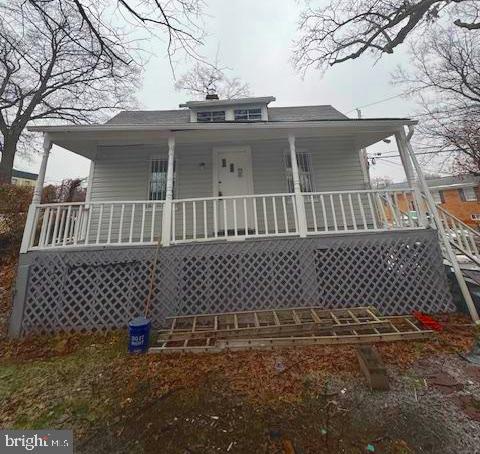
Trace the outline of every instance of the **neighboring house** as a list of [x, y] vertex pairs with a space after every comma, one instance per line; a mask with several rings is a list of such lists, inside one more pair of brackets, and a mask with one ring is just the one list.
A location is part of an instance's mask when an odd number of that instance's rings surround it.
[[[418, 189], [369, 190], [368, 176], [362, 149], [395, 135], [412, 186], [415, 180], [405, 128], [414, 126], [416, 121], [405, 118], [350, 119], [329, 105], [282, 107], [271, 107], [274, 97], [256, 97], [233, 100], [189, 101], [176, 110], [122, 112], [103, 125], [35, 126], [29, 130], [45, 133], [45, 151], [21, 249], [16, 297], [10, 328], [11, 335], [42, 331], [106, 329], [125, 325], [131, 317], [145, 312], [157, 327], [168, 315], [228, 312], [238, 310], [312, 305], [321, 307], [376, 306], [383, 314], [410, 313], [414, 309], [435, 313], [453, 309], [436, 232], [424, 221], [412, 218], [391, 222], [377, 209], [382, 198], [401, 192], [420, 195]], [[52, 143], [91, 160], [86, 203], [40, 205], [41, 189]]]
[[24, 186], [30, 186], [34, 187], [36, 183], [37, 177], [38, 179], [38, 174], [31, 173], [29, 172], [21, 171], [13, 169], [12, 174], [11, 183], [15, 185]]
[[[460, 175], [431, 179], [427, 180], [428, 186], [436, 204], [464, 223], [474, 228], [478, 229], [480, 225], [480, 208], [479, 193], [480, 177], [472, 175]], [[405, 198], [401, 198], [399, 207], [401, 211], [415, 210], [414, 203], [412, 196], [408, 195]], [[398, 189], [408, 187], [408, 183], [397, 183], [388, 187]]]

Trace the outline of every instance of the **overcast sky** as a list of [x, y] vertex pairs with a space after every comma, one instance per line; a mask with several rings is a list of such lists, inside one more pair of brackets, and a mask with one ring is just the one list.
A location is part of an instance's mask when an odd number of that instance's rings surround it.
[[[323, 76], [317, 71], [312, 71], [303, 79], [294, 70], [289, 60], [292, 52], [292, 41], [295, 37], [299, 4], [292, 0], [280, 2], [276, 0], [245, 0], [238, 2], [219, 0], [207, 0], [208, 15], [205, 19], [208, 36], [202, 54], [213, 61], [219, 48], [220, 63], [233, 69], [232, 74], [249, 83], [253, 96], [276, 96], [275, 106], [331, 104], [342, 112], [352, 117], [356, 115], [354, 108], [371, 104], [398, 94], [402, 90], [390, 84], [390, 74], [398, 64], [408, 64], [406, 53], [384, 57], [375, 64], [373, 60], [366, 57], [334, 67]], [[174, 89], [175, 80], [165, 57], [165, 48], [162, 42], [152, 40], [150, 44], [156, 56], [152, 57], [146, 68], [143, 87], [138, 96], [142, 109], [174, 109], [188, 97]], [[89, 161], [70, 152], [55, 147], [49, 160], [46, 179], [50, 182], [58, 182], [64, 178], [87, 177], [89, 168]], [[415, 105], [401, 98], [362, 108], [364, 117], [405, 117], [415, 114]], [[404, 175], [399, 159], [392, 158], [387, 160], [378, 160], [371, 172], [371, 176], [387, 176], [397, 181], [403, 179]], [[29, 162], [21, 159], [16, 160], [16, 169], [38, 172], [39, 162], [38, 157]], [[369, 149], [369, 153], [397, 150], [394, 141], [390, 144], [379, 144]], [[176, 72], [180, 75], [188, 69], [188, 65], [179, 63]]]

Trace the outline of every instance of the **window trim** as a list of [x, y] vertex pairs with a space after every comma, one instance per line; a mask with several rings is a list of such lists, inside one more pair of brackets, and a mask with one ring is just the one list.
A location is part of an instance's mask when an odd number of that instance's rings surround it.
[[[434, 200], [435, 204], [445, 204], [445, 200], [444, 195], [442, 190], [431, 190], [432, 197]], [[436, 193], [438, 193], [438, 197], [435, 196]]]
[[445, 197], [444, 192], [445, 191], [441, 190], [440, 189], [439, 194], [441, 202], [441, 204], [445, 204], [446, 203], [445, 201]]
[[[152, 170], [152, 162], [156, 160], [163, 160], [167, 162], [167, 172], [168, 170], [168, 155], [152, 155], [148, 161], [147, 174], [146, 196], [146, 200], [148, 203], [153, 202], [164, 202], [166, 199], [150, 199], [151, 180]], [[173, 191], [172, 195], [173, 199], [177, 199], [178, 185], [177, 178], [179, 161], [176, 156], [174, 159], [174, 172]]]
[[[248, 107], [244, 108], [234, 108], [233, 111], [233, 115], [234, 121], [261, 121], [263, 118], [262, 112], [262, 108], [260, 107]], [[239, 111], [245, 111], [247, 114], [247, 118], [237, 118], [237, 112], [241, 112]], [[250, 118], [250, 111], [254, 111], [252, 110], [258, 111], [258, 118]]]
[[[477, 202], [478, 200], [477, 194], [475, 190], [475, 187], [471, 186], [461, 188], [457, 191], [459, 191], [460, 199], [464, 202]], [[467, 195], [466, 190], [471, 190], [472, 194], [473, 194], [473, 198], [468, 198]]]
[[472, 213], [470, 217], [472, 219], [470, 220], [476, 221], [480, 221], [480, 213]]
[[[202, 110], [196, 112], [196, 122], [199, 123], [208, 123], [225, 122], [226, 120], [226, 110]], [[210, 119], [208, 120], [200, 120], [199, 118], [199, 114], [210, 114]], [[223, 113], [223, 119], [221, 120], [214, 120], [214, 114], [220, 114], [218, 113]]]
[[[308, 172], [304, 172], [299, 168], [299, 176], [302, 172], [308, 174], [310, 182], [311, 187], [311, 191], [300, 191], [303, 193], [316, 192], [316, 189], [314, 175], [314, 170], [312, 158], [312, 153], [306, 149], [296, 148], [296, 155], [301, 154], [305, 154], [308, 168]], [[290, 150], [284, 150], [284, 166], [285, 180], [286, 192], [290, 193], [289, 183], [288, 183], [290, 174], [292, 178], [292, 189], [291, 193], [294, 193], [293, 180], [293, 175], [292, 168], [287, 166], [290, 154]]]

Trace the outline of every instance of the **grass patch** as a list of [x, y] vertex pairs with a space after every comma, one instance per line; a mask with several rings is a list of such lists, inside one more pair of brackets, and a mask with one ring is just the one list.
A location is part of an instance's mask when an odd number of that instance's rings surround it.
[[[4, 359], [0, 364], [0, 426], [12, 428], [65, 428], [74, 426], [86, 429], [97, 421], [109, 416], [112, 411], [118, 410], [118, 401], [128, 381], [122, 385], [121, 374], [115, 368], [124, 369], [124, 363], [129, 360], [125, 352], [125, 342], [120, 334], [110, 336], [83, 336], [76, 344], [74, 351], [44, 360], [28, 360], [15, 364], [12, 358]], [[54, 350], [56, 340], [50, 340]]]

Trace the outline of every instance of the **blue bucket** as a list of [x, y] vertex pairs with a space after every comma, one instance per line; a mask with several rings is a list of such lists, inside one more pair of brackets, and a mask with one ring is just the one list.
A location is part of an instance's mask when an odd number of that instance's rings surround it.
[[143, 316], [139, 316], [130, 321], [128, 325], [129, 338], [128, 347], [128, 351], [131, 353], [144, 353], [148, 350], [149, 344], [149, 339], [150, 329], [151, 325], [149, 320]]

